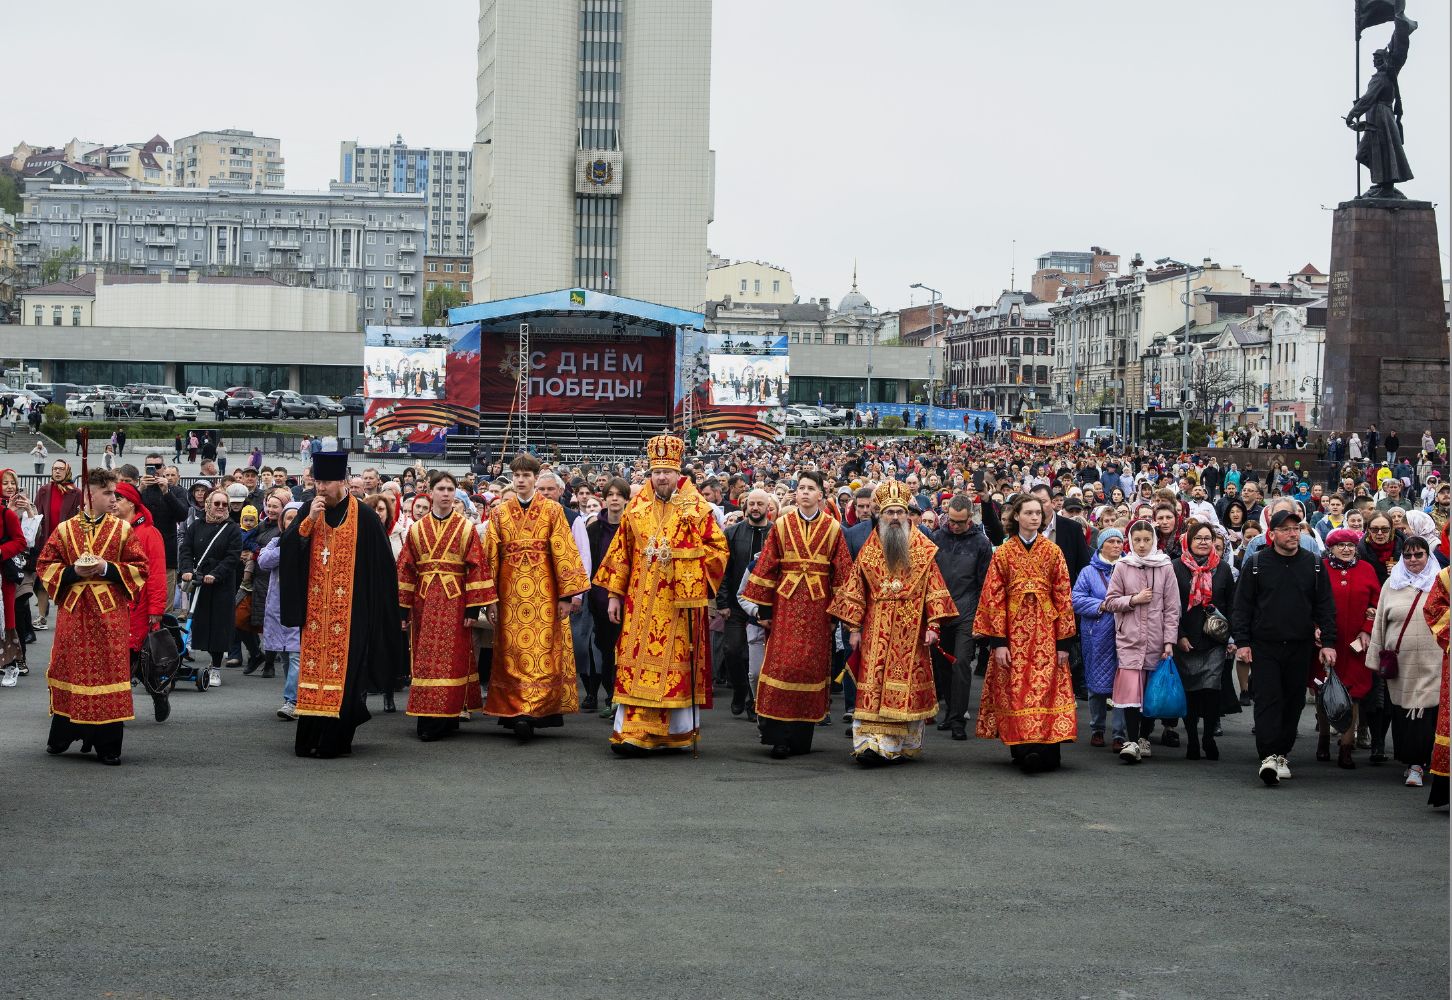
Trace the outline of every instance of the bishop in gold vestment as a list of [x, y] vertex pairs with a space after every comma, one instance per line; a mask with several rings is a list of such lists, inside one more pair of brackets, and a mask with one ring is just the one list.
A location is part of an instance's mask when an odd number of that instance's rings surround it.
[[679, 438], [663, 435], [650, 440], [651, 482], [625, 507], [619, 528], [595, 576], [595, 582], [610, 594], [610, 618], [623, 624], [617, 647], [612, 747], [618, 754], [693, 746], [699, 731], [698, 708], [711, 706], [711, 662], [706, 607], [723, 578], [728, 555], [725, 537], [710, 506], [689, 478], [679, 475], [684, 444]]
[[940, 624], [959, 614], [935, 560], [937, 546], [919, 531], [908, 526], [906, 511], [911, 497], [905, 485], [889, 481], [878, 488], [876, 497], [881, 513], [878, 529], [866, 541], [844, 586], [836, 594], [828, 611], [849, 626], [849, 637], [855, 648], [857, 694], [852, 733], [854, 758], [868, 766], [920, 755], [924, 721], [937, 715], [937, 699], [929, 648], [938, 642]]
[[579, 711], [579, 696], [568, 610], [572, 600], [589, 589], [589, 581], [560, 503], [534, 492], [534, 480], [540, 464], [529, 455], [519, 455], [511, 465], [518, 494], [507, 498], [490, 519], [483, 538], [485, 559], [499, 596], [493, 658], [483, 713], [499, 717], [501, 725], [512, 727], [521, 740], [529, 738], [535, 728], [563, 726], [563, 714]]

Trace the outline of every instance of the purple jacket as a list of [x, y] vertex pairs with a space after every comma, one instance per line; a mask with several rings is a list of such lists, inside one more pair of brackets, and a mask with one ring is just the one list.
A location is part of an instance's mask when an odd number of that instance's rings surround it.
[[[300, 628], [282, 626], [280, 619], [280, 602], [281, 586], [269, 585], [267, 589], [263, 626], [262, 647], [268, 651], [300, 652]], [[257, 556], [257, 572], [268, 574], [275, 572], [280, 562], [280, 535], [272, 538]]]
[[[1134, 567], [1121, 558], [1115, 565], [1106, 598], [1109, 609], [1115, 614], [1115, 640], [1119, 670], [1153, 670], [1163, 657], [1164, 646], [1176, 643], [1180, 613], [1180, 594], [1172, 563], [1149, 567]], [[1131, 597], [1147, 586], [1153, 591], [1152, 601], [1143, 605], [1131, 605]]]

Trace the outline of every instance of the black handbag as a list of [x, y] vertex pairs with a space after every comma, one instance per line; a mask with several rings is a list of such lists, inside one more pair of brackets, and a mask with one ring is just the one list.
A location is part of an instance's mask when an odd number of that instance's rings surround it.
[[1206, 610], [1202, 631], [1205, 636], [1215, 642], [1223, 645], [1229, 641], [1231, 630], [1229, 619], [1211, 604]]

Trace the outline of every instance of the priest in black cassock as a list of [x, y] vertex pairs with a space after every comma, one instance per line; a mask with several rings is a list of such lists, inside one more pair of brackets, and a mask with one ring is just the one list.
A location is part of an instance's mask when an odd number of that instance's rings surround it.
[[300, 757], [330, 758], [351, 753], [355, 730], [371, 717], [366, 704], [367, 690], [393, 690], [403, 653], [395, 561], [385, 532], [375, 513], [347, 492], [347, 454], [321, 452], [313, 457], [312, 474], [317, 492], [305, 517], [298, 517], [280, 540], [280, 613], [282, 625], [301, 628], [295, 752]]

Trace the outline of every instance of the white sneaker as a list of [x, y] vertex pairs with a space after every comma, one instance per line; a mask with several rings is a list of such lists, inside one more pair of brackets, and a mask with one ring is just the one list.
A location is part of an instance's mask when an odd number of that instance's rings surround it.
[[1149, 740], [1143, 738], [1138, 740], [1137, 744], [1140, 758], [1148, 758], [1152, 756], [1152, 749]]
[[284, 702], [281, 707], [277, 710], [277, 716], [281, 719], [291, 721], [296, 720], [296, 709], [294, 704], [289, 702]]
[[218, 687], [222, 686], [222, 674], [220, 670], [215, 668], [209, 668], [208, 687]]
[[12, 665], [3, 669], [3, 673], [0, 673], [0, 687], [14, 687], [18, 685], [19, 669], [17, 666]]
[[1279, 780], [1285, 780], [1290, 779], [1292, 775], [1288, 765], [1288, 759], [1284, 756], [1275, 756], [1275, 764]]
[[1405, 782], [1406, 786], [1419, 788], [1424, 786], [1424, 777], [1422, 765], [1413, 765], [1409, 770]]
[[1135, 742], [1125, 742], [1118, 754], [1122, 762], [1129, 764], [1137, 763], [1141, 760], [1142, 752], [1140, 745]]
[[1279, 782], [1279, 776], [1276, 757], [1272, 755], [1263, 759], [1260, 764], [1258, 774], [1262, 781], [1268, 786], [1276, 786]]

